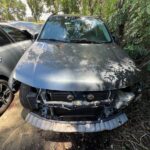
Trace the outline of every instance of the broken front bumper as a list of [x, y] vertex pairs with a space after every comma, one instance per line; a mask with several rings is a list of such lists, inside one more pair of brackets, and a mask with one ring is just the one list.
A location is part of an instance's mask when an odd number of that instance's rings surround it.
[[114, 116], [108, 118], [104, 120], [94, 121], [64, 121], [52, 120], [43, 118], [40, 116], [34, 113], [30, 112], [26, 117], [26, 121], [30, 123], [34, 126], [44, 130], [47, 130], [57, 132], [64, 132], [68, 133], [77, 132], [83, 133], [87, 132], [98, 132], [106, 130], [111, 130], [116, 128], [122, 125], [127, 122], [128, 119], [125, 113], [120, 113], [116, 115], [112, 115]]

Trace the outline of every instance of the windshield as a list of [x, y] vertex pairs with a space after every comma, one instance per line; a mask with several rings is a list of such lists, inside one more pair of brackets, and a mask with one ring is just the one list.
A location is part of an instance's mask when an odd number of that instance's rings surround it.
[[47, 21], [43, 30], [39, 38], [39, 40], [47, 40], [69, 42], [92, 43], [104, 43], [111, 42], [111, 38], [103, 22], [98, 19], [97, 19], [90, 17], [69, 17], [55, 16], [53, 17], [52, 17]]

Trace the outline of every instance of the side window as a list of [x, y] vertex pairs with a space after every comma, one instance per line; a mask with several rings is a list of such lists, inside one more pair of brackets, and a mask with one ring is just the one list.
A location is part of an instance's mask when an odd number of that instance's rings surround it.
[[0, 31], [0, 46], [4, 46], [5, 45], [10, 44], [10, 40]]
[[8, 36], [10, 36], [17, 42], [21, 41], [28, 40], [28, 37], [21, 31], [15, 28], [8, 26], [4, 25], [2, 26], [1, 26], [6, 33], [10, 35]]

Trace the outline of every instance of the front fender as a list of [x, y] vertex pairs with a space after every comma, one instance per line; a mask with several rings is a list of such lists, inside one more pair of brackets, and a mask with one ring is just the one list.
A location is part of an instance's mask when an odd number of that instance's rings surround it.
[[14, 71], [13, 71], [10, 76], [9, 79], [8, 84], [12, 92], [13, 91], [15, 93], [19, 90], [21, 83], [18, 81], [14, 79]]
[[4, 64], [1, 64], [0, 67], [0, 75], [4, 76], [8, 78], [9, 78], [10, 74], [11, 74], [11, 70]]

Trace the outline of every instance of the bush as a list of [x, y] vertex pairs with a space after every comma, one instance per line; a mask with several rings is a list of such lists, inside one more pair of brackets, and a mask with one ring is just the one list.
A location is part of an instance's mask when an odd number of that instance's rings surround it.
[[150, 50], [150, 1], [148, 0], [119, 0], [118, 3], [117, 8], [114, 14], [109, 18], [108, 23], [111, 30], [116, 33], [116, 35], [120, 40], [120, 44], [129, 54], [133, 59], [137, 59], [140, 57], [147, 55]]

